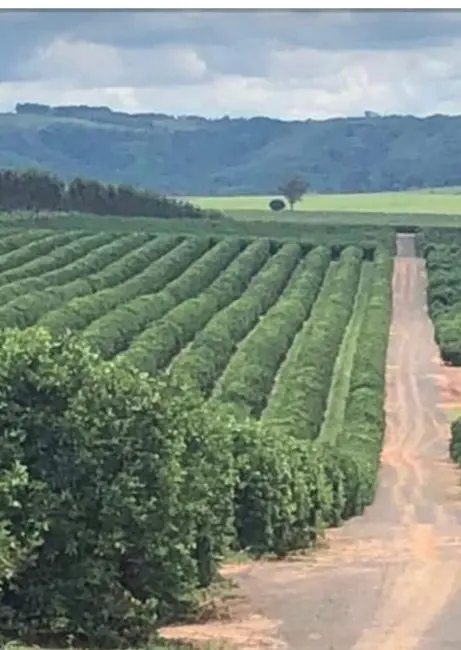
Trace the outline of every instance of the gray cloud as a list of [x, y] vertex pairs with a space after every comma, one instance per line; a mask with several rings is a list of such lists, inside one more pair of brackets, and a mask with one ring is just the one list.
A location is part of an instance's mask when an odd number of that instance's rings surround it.
[[366, 109], [388, 112], [426, 113], [457, 110], [461, 92], [461, 12], [411, 11], [201, 11], [109, 11], [62, 11], [0, 12], [0, 108], [9, 110], [16, 101], [43, 101], [49, 103], [105, 103], [122, 110], [154, 110], [211, 115], [227, 113], [238, 115], [265, 114], [283, 117], [323, 117], [342, 114], [357, 114]]
[[425, 45], [440, 45], [458, 37], [461, 24], [461, 13], [454, 11], [392, 11], [363, 10], [345, 11], [315, 11], [305, 10], [277, 11], [240, 11], [236, 10], [184, 11], [101, 11], [64, 10], [32, 12], [0, 12], [0, 42], [11, 35], [11, 26], [15, 25], [19, 39], [25, 33], [30, 40], [40, 40], [55, 35], [130, 48], [137, 47], [143, 48], [166, 42], [233, 46], [236, 42], [251, 41], [276, 41], [288, 46], [305, 46], [317, 49], [387, 49], [394, 46], [409, 48]]

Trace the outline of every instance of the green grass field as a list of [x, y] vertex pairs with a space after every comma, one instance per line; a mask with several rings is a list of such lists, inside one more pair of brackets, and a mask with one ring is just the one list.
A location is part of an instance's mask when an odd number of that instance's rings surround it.
[[[349, 194], [309, 195], [296, 205], [295, 213], [325, 212], [382, 213], [398, 215], [403, 214], [422, 214], [461, 215], [461, 195], [460, 190], [451, 187], [451, 192], [434, 190], [426, 191], [380, 193], [368, 194]], [[187, 197], [190, 201], [204, 208], [213, 208], [223, 210], [232, 216], [245, 213], [259, 213], [257, 218], [261, 218], [259, 212], [274, 216], [267, 208], [269, 201], [275, 196], [241, 196], [219, 197]], [[289, 210], [278, 214], [277, 219], [288, 214]], [[247, 218], [253, 218], [254, 214], [248, 214]]]

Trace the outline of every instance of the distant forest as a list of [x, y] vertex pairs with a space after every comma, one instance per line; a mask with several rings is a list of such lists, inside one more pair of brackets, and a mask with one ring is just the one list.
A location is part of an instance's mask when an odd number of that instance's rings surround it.
[[75, 178], [69, 183], [65, 183], [56, 176], [48, 173], [33, 170], [24, 172], [5, 169], [0, 171], [0, 211], [56, 211], [90, 213], [100, 215], [143, 216], [162, 218], [216, 218], [221, 216], [220, 212], [212, 210], [202, 210], [189, 203], [166, 198], [149, 191], [137, 189], [127, 185], [105, 185], [98, 181], [79, 178]]
[[171, 116], [160, 113], [130, 115], [104, 107], [70, 106], [53, 107], [37, 104], [17, 104], [15, 112], [0, 114], [0, 167], [20, 169], [35, 168], [45, 169], [68, 181], [77, 176], [97, 179], [104, 183], [129, 184], [154, 190], [164, 194], [182, 196], [205, 195], [274, 194], [281, 181], [297, 173], [307, 178], [313, 192], [353, 192], [390, 191], [429, 187], [461, 185], [461, 116], [436, 115], [425, 118], [409, 116], [381, 116], [368, 110], [362, 117], [323, 120], [285, 121], [263, 117], [247, 119], [207, 119], [197, 116]]

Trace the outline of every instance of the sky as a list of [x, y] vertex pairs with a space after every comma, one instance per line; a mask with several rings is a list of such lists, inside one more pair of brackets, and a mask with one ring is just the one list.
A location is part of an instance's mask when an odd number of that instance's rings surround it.
[[39, 102], [53, 105], [72, 104], [102, 105], [129, 112], [158, 112], [202, 115], [207, 117], [264, 115], [284, 119], [299, 119], [362, 115], [365, 110], [388, 113], [424, 115], [438, 113], [461, 114], [461, 11], [253, 11], [64, 11], [0, 11], [0, 111], [11, 111], [17, 102]]

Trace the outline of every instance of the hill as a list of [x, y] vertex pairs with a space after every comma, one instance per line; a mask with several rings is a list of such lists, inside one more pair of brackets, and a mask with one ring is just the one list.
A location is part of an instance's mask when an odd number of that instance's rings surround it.
[[101, 107], [73, 106], [57, 107], [35, 104], [17, 104], [15, 112], [0, 114], [0, 167], [18, 168], [41, 167], [68, 179], [77, 176], [94, 178], [107, 183], [128, 183], [170, 194], [185, 195], [240, 195], [272, 193], [284, 177], [294, 173], [303, 173], [309, 178], [313, 190], [319, 192], [370, 192], [459, 185], [461, 174], [461, 116], [436, 115], [424, 118], [409, 116], [378, 116], [368, 113], [363, 117], [289, 122], [262, 117], [231, 119], [227, 117], [213, 120], [195, 116], [172, 116], [155, 113], [130, 115]]

